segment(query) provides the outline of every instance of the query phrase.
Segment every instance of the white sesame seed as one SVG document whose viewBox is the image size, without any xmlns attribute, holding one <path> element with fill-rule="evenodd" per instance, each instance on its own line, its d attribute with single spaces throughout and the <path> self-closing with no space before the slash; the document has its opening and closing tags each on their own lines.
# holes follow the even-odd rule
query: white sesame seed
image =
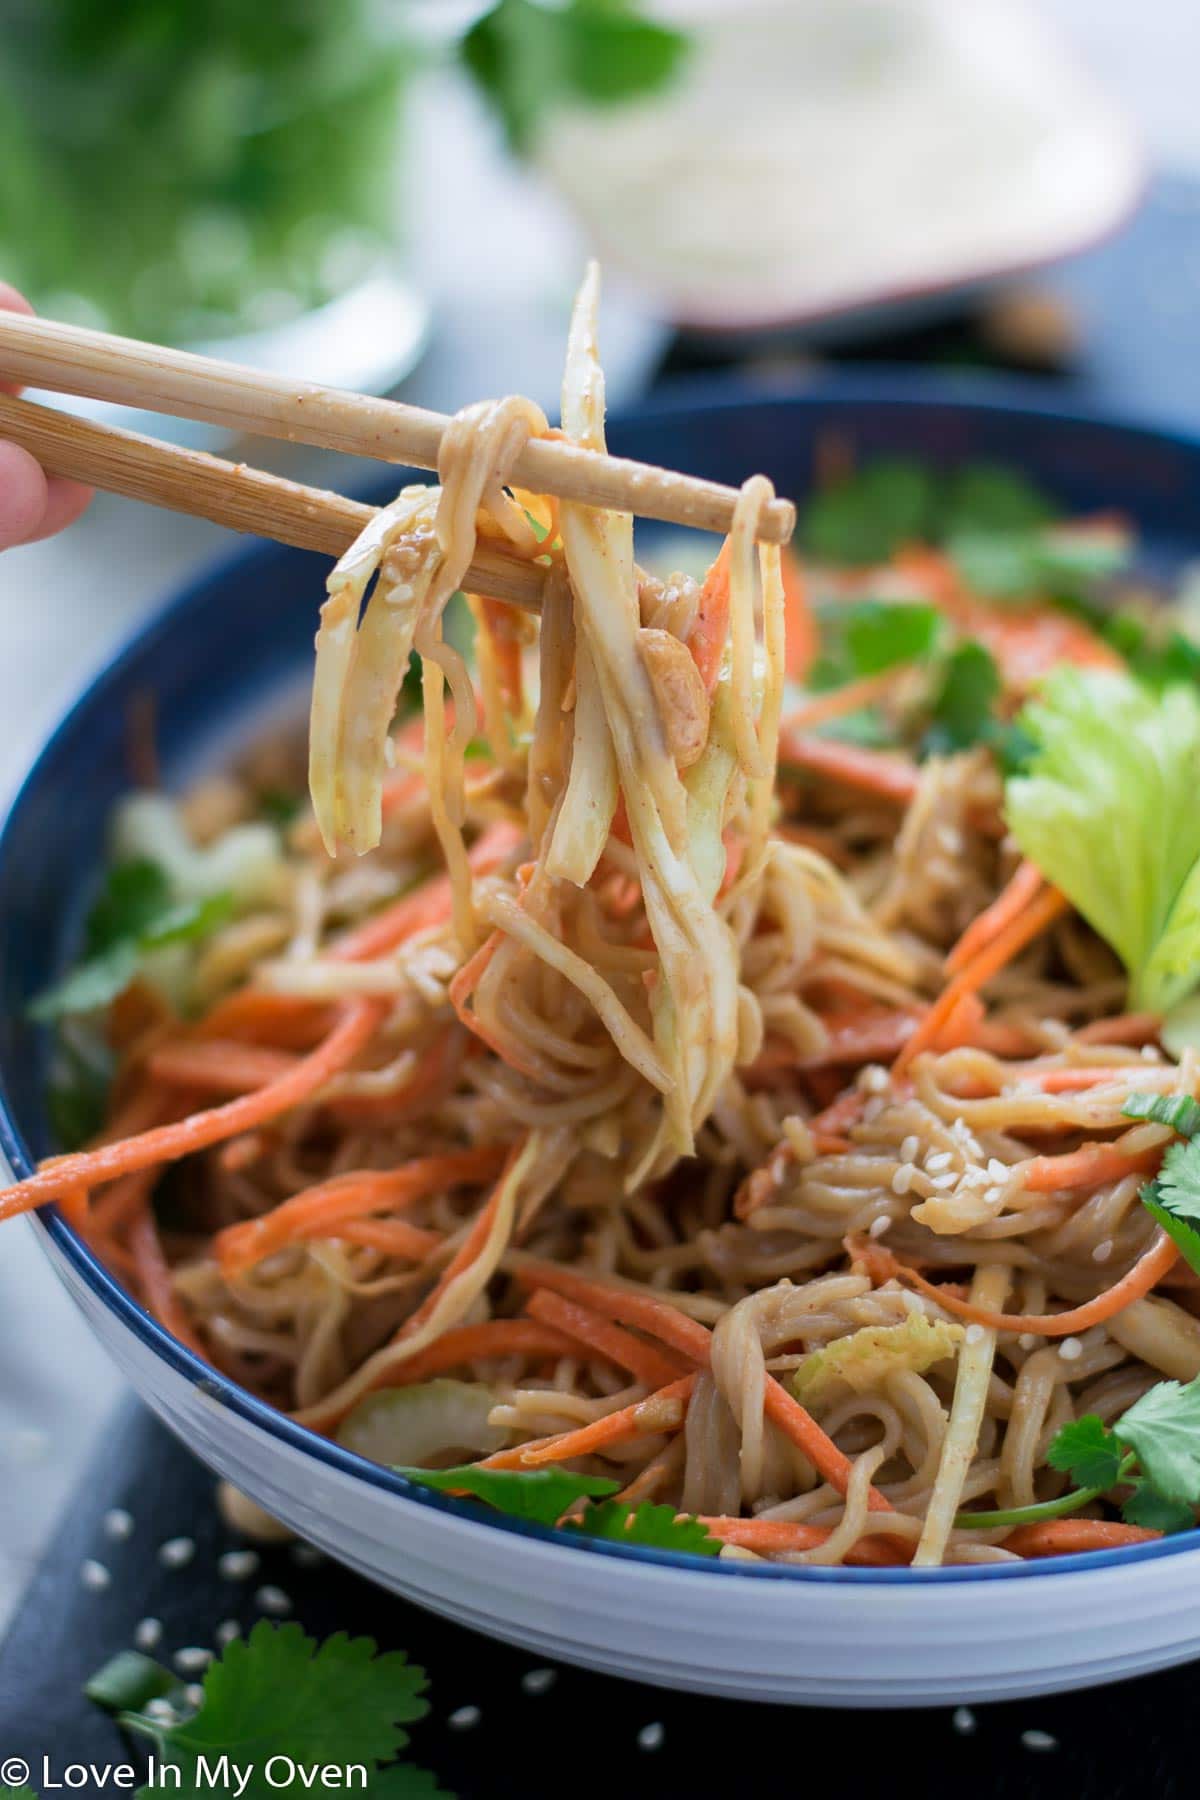
<svg viewBox="0 0 1200 1800">
<path fill-rule="evenodd" d="M 902 1196 L 908 1193 L 914 1176 L 917 1172 L 912 1164 L 906 1162 L 896 1169 L 891 1180 L 891 1188 L 897 1195 Z"/>
<path fill-rule="evenodd" d="M 1010 1172 L 1008 1167 L 999 1158 L 990 1157 L 987 1164 L 987 1173 L 990 1180 L 994 1183 L 1003 1183 L 1007 1182 Z"/>
<path fill-rule="evenodd" d="M 1018 1338 L 1018 1346 L 1024 1350 L 1029 1351 L 1034 1349 L 1038 1340 L 1035 1335 L 1030 1333 L 1021 1333 Z"/>
<path fill-rule="evenodd" d="M 238 1621 L 233 1619 L 226 1619 L 217 1625 L 214 1635 L 217 1645 L 222 1649 L 226 1648 L 230 1643 L 241 1635 L 241 1627 Z"/>
<path fill-rule="evenodd" d="M 192 1674 L 202 1672 L 213 1659 L 213 1652 L 206 1647 L 193 1646 L 180 1649 L 175 1653 L 174 1660 L 176 1666 L 183 1674 Z"/>
<path fill-rule="evenodd" d="M 984 1337 L 984 1327 L 977 1322 L 969 1324 L 965 1333 L 965 1341 L 972 1345 L 980 1343 Z"/>
<path fill-rule="evenodd" d="M 94 1559 L 84 1559 L 80 1569 L 80 1578 L 83 1586 L 90 1591 L 99 1592 L 108 1588 L 111 1583 L 111 1574 L 105 1565 Z"/>
<path fill-rule="evenodd" d="M 873 1239 L 878 1239 L 885 1235 L 891 1226 L 891 1220 L 889 1214 L 883 1213 L 872 1220 L 868 1229 L 868 1235 Z"/>
<path fill-rule="evenodd" d="M 1113 1253 L 1114 1246 L 1112 1238 L 1106 1238 L 1097 1244 L 1092 1251 L 1092 1261 L 1101 1264 L 1108 1262 Z"/>
<path fill-rule="evenodd" d="M 1021 1735 L 1021 1743 L 1026 1749 L 1036 1752 L 1046 1752 L 1056 1750 L 1058 1746 L 1058 1739 L 1043 1730 L 1031 1729 L 1024 1731 Z"/>
<path fill-rule="evenodd" d="M 156 1617 L 150 1616 L 142 1619 L 135 1628 L 133 1636 L 135 1646 L 141 1651 L 150 1651 L 157 1647 L 161 1641 L 164 1629 L 162 1621 Z"/>
<path fill-rule="evenodd" d="M 930 1184 L 936 1191 L 948 1191 L 957 1186 L 959 1178 L 957 1173 L 952 1170 L 945 1173 L 938 1174 L 930 1177 Z"/>
<path fill-rule="evenodd" d="M 1156 1046 L 1149 1044 L 1145 1044 L 1142 1048 L 1140 1053 L 1142 1060 L 1155 1063 L 1159 1061 L 1159 1055 Z"/>
<path fill-rule="evenodd" d="M 453 1730 L 466 1730 L 476 1728 L 481 1721 L 482 1716 L 481 1709 L 475 1705 L 465 1705 L 458 1708 L 449 1715 L 447 1723 Z"/>
<path fill-rule="evenodd" d="M 1005 1190 L 997 1185 L 986 1187 L 983 1195 L 984 1203 L 992 1207 L 998 1207 L 1003 1202 Z"/>
<path fill-rule="evenodd" d="M 972 1734 L 976 1729 L 977 1723 L 976 1718 L 971 1709 L 965 1706 L 958 1706 L 952 1714 L 952 1722 L 953 1728 L 958 1734 L 966 1736 Z"/>
<path fill-rule="evenodd" d="M 860 1072 L 859 1083 L 864 1091 L 877 1095 L 886 1092 L 890 1084 L 890 1078 L 886 1069 L 879 1065 L 869 1065 Z"/>
<path fill-rule="evenodd" d="M 254 1597 L 255 1603 L 263 1612 L 277 1616 L 284 1616 L 292 1611 L 292 1601 L 285 1591 L 275 1585 L 267 1584 L 257 1590 Z"/>
<path fill-rule="evenodd" d="M 557 1681 L 557 1671 L 551 1668 L 538 1668 L 526 1672 L 521 1679 L 521 1685 L 524 1692 L 532 1696 L 539 1696 L 548 1692 Z"/>
<path fill-rule="evenodd" d="M 106 1536 L 113 1541 L 125 1541 L 131 1537 L 134 1527 L 133 1515 L 123 1508 L 113 1508 L 106 1513 L 103 1520 L 103 1528 Z"/>
<path fill-rule="evenodd" d="M 175 1710 L 166 1700 L 160 1697 L 154 1697 L 146 1702 L 145 1710 L 147 1717 L 159 1723 L 170 1725 L 177 1722 Z"/>
<path fill-rule="evenodd" d="M 180 1537 L 168 1540 L 161 1545 L 158 1554 L 160 1564 L 171 1569 L 181 1569 L 191 1562 L 195 1554 L 195 1541 L 189 1537 Z"/>
<path fill-rule="evenodd" d="M 1065 1337 L 1059 1346 L 1059 1354 L 1062 1359 L 1068 1361 L 1078 1360 L 1082 1353 L 1082 1345 L 1079 1339 L 1073 1336 Z"/>
<path fill-rule="evenodd" d="M 642 1728 L 637 1735 L 637 1742 L 639 1749 L 649 1752 L 654 1752 L 661 1748 L 665 1739 L 665 1726 L 660 1722 L 654 1722 Z"/>
<path fill-rule="evenodd" d="M 221 1577 L 230 1581 L 247 1579 L 256 1573 L 260 1565 L 260 1558 L 257 1552 L 250 1550 L 236 1550 L 222 1554 L 218 1560 L 218 1570 Z"/>
<path fill-rule="evenodd" d="M 199 1684 L 188 1684 L 184 1690 L 184 1697 L 188 1705 L 194 1709 L 198 1709 L 203 1704 L 205 1696 L 203 1686 Z"/>
<path fill-rule="evenodd" d="M 899 1155 L 902 1162 L 914 1162 L 920 1151 L 920 1138 L 915 1134 L 908 1134 L 903 1140 L 900 1147 Z"/>
<path fill-rule="evenodd" d="M 304 1543 L 298 1543 L 292 1546 L 290 1553 L 292 1561 L 298 1566 L 307 1569 L 319 1566 L 324 1560 L 323 1553 L 315 1546 Z"/>
<path fill-rule="evenodd" d="M 953 856 L 961 854 L 964 847 L 964 838 L 962 833 L 958 828 L 948 824 L 941 824 L 936 829 L 935 835 L 940 846 L 948 854 Z"/>
<path fill-rule="evenodd" d="M 924 1166 L 928 1173 L 935 1174 L 950 1168 L 953 1161 L 952 1153 L 945 1151 L 938 1151 L 926 1154 Z"/>
</svg>

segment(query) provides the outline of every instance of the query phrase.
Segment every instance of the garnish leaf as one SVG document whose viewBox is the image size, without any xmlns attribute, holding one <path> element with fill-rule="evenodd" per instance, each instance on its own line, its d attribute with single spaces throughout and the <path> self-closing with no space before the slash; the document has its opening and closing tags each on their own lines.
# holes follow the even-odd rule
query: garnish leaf
<svg viewBox="0 0 1200 1800">
<path fill-rule="evenodd" d="M 1086 1414 L 1063 1427 L 1052 1441 L 1047 1452 L 1047 1461 L 1051 1467 L 1070 1474 L 1080 1487 L 1107 1489 L 1117 1481 L 1123 1454 L 1114 1434 L 1095 1414 Z"/>
<path fill-rule="evenodd" d="M 37 1796 L 29 1786 L 24 1784 L 15 1788 L 0 1784 L 0 1800 L 38 1800 Z"/>
<path fill-rule="evenodd" d="M 420 1696 L 427 1685 L 423 1671 L 398 1652 L 377 1655 L 374 1641 L 338 1633 L 319 1646 L 295 1624 L 276 1626 L 261 1620 L 247 1639 L 235 1639 L 204 1676 L 202 1705 L 190 1716 L 169 1727 L 139 1711 L 122 1713 L 120 1723 L 154 1740 L 161 1760 L 179 1765 L 185 1776 L 196 1777 L 199 1758 L 225 1756 L 252 1769 L 244 1800 L 264 1800 L 272 1791 L 266 1773 L 273 1757 L 287 1757 L 308 1771 L 321 1765 L 365 1764 L 373 1774 L 376 1764 L 392 1760 L 409 1742 L 404 1726 L 422 1717 L 429 1708 Z"/>
<path fill-rule="evenodd" d="M 1132 1485 L 1132 1490 L 1122 1505 L 1122 1515 L 1127 1523 L 1169 1534 L 1192 1528 L 1195 1523 L 1195 1509 L 1190 1505 L 1167 1498 L 1145 1479 L 1137 1477 Z"/>
<path fill-rule="evenodd" d="M 1002 687 L 996 663 L 991 655 L 982 645 L 968 642 L 958 646 L 945 661 L 940 685 L 934 700 L 923 747 L 927 754 L 944 754 L 968 748 L 979 742 L 991 742 L 998 724 L 993 709 Z"/>
<path fill-rule="evenodd" d="M 803 543 L 812 556 L 827 563 L 859 565 L 885 562 L 903 542 L 928 537 L 934 521 L 937 488 L 931 470 L 915 460 L 897 458 L 875 460 L 850 478 L 815 495 L 804 510 L 800 531 Z"/>
<path fill-rule="evenodd" d="M 1174 1243 L 1192 1270 L 1200 1275 L 1200 1231 L 1182 1219 L 1176 1217 L 1161 1204 L 1158 1198 L 1158 1184 L 1154 1180 L 1141 1189 L 1140 1199 L 1145 1208 Z"/>
<path fill-rule="evenodd" d="M 1173 1218 L 1200 1221 L 1200 1141 L 1175 1142 L 1169 1146 L 1155 1184 L 1157 1191 L 1154 1197 Z"/>
<path fill-rule="evenodd" d="M 1007 821 L 1024 854 L 1057 886 L 1120 957 L 1130 974 L 1132 1005 L 1163 1012 L 1194 988 L 1200 971 L 1200 811 L 1194 800 L 1200 783 L 1200 694 L 1177 686 L 1156 697 L 1129 676 L 1059 668 L 1019 719 L 1038 746 L 1027 772 L 1007 781 Z"/>
<path fill-rule="evenodd" d="M 85 953 L 93 956 L 119 943 L 136 938 L 172 903 L 166 871 L 149 858 L 138 857 L 114 864 L 107 871 L 103 885 L 90 910 L 85 927 Z"/>
<path fill-rule="evenodd" d="M 980 462 L 968 465 L 950 479 L 945 496 L 942 523 L 946 534 L 1030 530 L 1046 524 L 1055 516 L 1055 505 L 1022 473 L 1004 465 Z"/>
<path fill-rule="evenodd" d="M 580 1475 L 555 1468 L 522 1471 L 487 1469 L 471 1464 L 442 1470 L 402 1467 L 395 1470 L 407 1479 L 442 1492 L 470 1494 L 510 1516 L 553 1526 L 580 1499 L 605 1497 L 617 1492 L 620 1483 L 607 1478 Z"/>
<path fill-rule="evenodd" d="M 1136 1454 L 1143 1475 L 1164 1498 L 1192 1507 L 1200 1503 L 1200 1377 L 1185 1385 L 1173 1380 L 1157 1383 L 1115 1423 L 1114 1434 Z"/>
<path fill-rule="evenodd" d="M 892 603 L 867 599 L 823 608 L 820 615 L 821 656 L 809 684 L 815 688 L 830 688 L 879 673 L 930 654 L 941 631 L 941 619 L 935 608 L 924 604 Z"/>
<path fill-rule="evenodd" d="M 584 1535 L 607 1540 L 707 1556 L 720 1555 L 721 1542 L 710 1535 L 702 1522 L 694 1516 L 680 1516 L 673 1507 L 645 1502 L 635 1507 L 616 1501 L 609 1501 L 601 1505 L 590 1507 L 572 1528 Z"/>
<path fill-rule="evenodd" d="M 161 1664 L 137 1651 L 122 1651 L 113 1657 L 91 1676 L 84 1687 L 85 1696 L 109 1712 L 140 1712 L 149 1700 L 166 1696 L 181 1687 L 180 1679 Z"/>
<path fill-rule="evenodd" d="M 1123 1114 L 1129 1118 L 1150 1121 L 1168 1126 L 1184 1138 L 1192 1138 L 1200 1128 L 1200 1105 L 1191 1096 L 1134 1091 L 1128 1096 L 1122 1108 Z"/>
</svg>

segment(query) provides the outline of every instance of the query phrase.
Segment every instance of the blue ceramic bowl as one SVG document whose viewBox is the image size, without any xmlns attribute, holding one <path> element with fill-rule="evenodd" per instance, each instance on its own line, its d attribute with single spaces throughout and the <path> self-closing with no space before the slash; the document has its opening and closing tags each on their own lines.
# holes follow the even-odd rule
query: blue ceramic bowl
<svg viewBox="0 0 1200 1800">
<path fill-rule="evenodd" d="M 849 1704 L 895 1704 L 1040 1691 L 1123 1675 L 1200 1653 L 1200 1534 L 1043 1564 L 923 1571 L 821 1570 L 727 1563 L 696 1568 L 689 1559 L 553 1537 L 408 1485 L 292 1424 L 182 1350 L 110 1278 L 52 1208 L 41 1216 L 48 1251 L 73 1294 L 142 1395 L 209 1461 L 330 1551 L 422 1602 L 548 1652 L 650 1679 L 714 1691 Z M 68 961 L 103 859 L 107 815 L 130 784 L 126 722 L 133 705 L 153 699 L 166 782 L 181 782 L 257 734 L 286 694 L 298 699 L 310 674 L 315 617 L 328 564 L 316 555 L 266 546 L 236 553 L 172 598 L 91 683 L 43 748 L 0 827 L 0 1150 L 18 1175 L 52 1149 L 45 1104 L 48 1043 L 27 1020 L 28 1002 Z M 766 470 L 781 493 L 800 497 L 810 488 L 817 445 L 835 433 L 861 458 L 908 453 L 945 467 L 980 458 L 1018 466 L 1075 512 L 1118 510 L 1137 523 L 1147 564 L 1162 574 L 1200 555 L 1200 441 L 1062 409 L 1032 386 L 870 373 L 757 396 L 739 388 L 691 387 L 610 423 L 613 451 L 736 484 L 751 470 Z M 1120 1655 L 1086 1628 L 1097 1605 L 1119 1605 L 1125 1628 Z M 886 1592 L 894 1631 L 861 1634 L 862 1608 Z M 1044 1596 L 1045 1637 L 1029 1640 L 1026 1594 Z M 369 498 L 384 499 L 401 481 L 398 471 Z"/>
</svg>

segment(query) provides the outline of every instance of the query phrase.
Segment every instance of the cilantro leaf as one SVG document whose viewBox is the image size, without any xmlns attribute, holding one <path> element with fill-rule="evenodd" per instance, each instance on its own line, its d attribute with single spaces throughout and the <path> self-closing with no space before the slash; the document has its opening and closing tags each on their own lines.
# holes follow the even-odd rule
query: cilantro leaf
<svg viewBox="0 0 1200 1800">
<path fill-rule="evenodd" d="M 508 1515 L 548 1525 L 555 1524 L 569 1508 L 583 1498 L 608 1496 L 616 1492 L 621 1484 L 611 1479 L 579 1475 L 555 1468 L 520 1471 L 487 1469 L 471 1464 L 442 1470 L 401 1467 L 395 1471 L 409 1480 L 442 1492 L 469 1493 Z"/>
<path fill-rule="evenodd" d="M 1149 1482 L 1142 1477 L 1133 1481 L 1131 1492 L 1122 1505 L 1122 1515 L 1127 1523 L 1169 1534 L 1192 1528 L 1195 1523 L 1195 1512 L 1192 1506 L 1166 1498 Z"/>
<path fill-rule="evenodd" d="M 608 1501 L 600 1505 L 590 1507 L 579 1521 L 572 1522 L 571 1528 L 586 1536 L 706 1556 L 720 1555 L 721 1542 L 710 1535 L 702 1522 L 694 1516 L 679 1516 L 673 1506 L 644 1502 L 635 1507 L 616 1501 Z"/>
<path fill-rule="evenodd" d="M 398 1652 L 377 1655 L 374 1641 L 338 1633 L 319 1646 L 295 1624 L 276 1626 L 261 1620 L 247 1639 L 235 1639 L 205 1673 L 202 1703 L 193 1715 L 167 1727 L 139 1712 L 123 1712 L 119 1722 L 154 1740 L 162 1760 L 179 1765 L 186 1778 L 195 1777 L 199 1758 L 225 1755 L 254 1769 L 244 1800 L 262 1800 L 273 1791 L 265 1773 L 272 1757 L 290 1757 L 298 1766 L 359 1763 L 371 1768 L 396 1756 L 409 1740 L 403 1726 L 421 1718 L 429 1708 L 420 1696 L 427 1685 L 423 1671 Z"/>
<path fill-rule="evenodd" d="M 149 1700 L 166 1696 L 181 1687 L 180 1678 L 156 1661 L 136 1651 L 122 1651 L 114 1656 L 88 1679 L 83 1690 L 87 1698 L 110 1712 L 140 1712 Z"/>
<path fill-rule="evenodd" d="M 946 660 L 940 686 L 934 700 L 923 747 L 928 753 L 940 754 L 965 749 L 987 738 L 993 722 L 993 707 L 1001 692 L 1001 681 L 994 658 L 982 645 L 965 643 L 958 646 Z"/>
<path fill-rule="evenodd" d="M 895 458 L 875 460 L 850 478 L 814 495 L 805 507 L 800 526 L 800 538 L 811 556 L 831 564 L 883 564 L 902 543 L 928 536 L 933 523 L 937 490 L 932 472 L 916 460 Z"/>
<path fill-rule="evenodd" d="M 884 602 L 870 599 L 827 606 L 820 611 L 821 655 L 810 681 L 813 688 L 837 687 L 931 654 L 943 625 L 936 608 L 922 604 Z"/>
<path fill-rule="evenodd" d="M 1123 1454 L 1113 1432 L 1094 1414 L 1086 1414 L 1063 1427 L 1052 1441 L 1047 1452 L 1047 1462 L 1053 1468 L 1070 1474 L 1080 1487 L 1107 1489 L 1117 1481 Z"/>
<path fill-rule="evenodd" d="M 1157 1181 L 1151 1181 L 1144 1186 L 1139 1196 L 1142 1204 L 1166 1234 L 1170 1237 L 1193 1271 L 1200 1274 L 1200 1231 L 1186 1221 L 1175 1216 L 1159 1201 Z"/>
<path fill-rule="evenodd" d="M 1155 1199 L 1173 1218 L 1200 1221 L 1200 1141 L 1191 1140 L 1170 1144 L 1157 1178 Z"/>
<path fill-rule="evenodd" d="M 454 1796 L 441 1786 L 436 1775 L 405 1762 L 393 1765 L 371 1776 L 369 1791 L 374 1800 L 454 1800 Z"/>
<path fill-rule="evenodd" d="M 1100 579 L 1116 573 L 1127 560 L 1129 549 L 1127 535 L 1104 530 L 1049 526 L 1036 529 L 967 529 L 950 534 L 946 548 L 970 589 L 997 600 L 1016 600 L 1039 595 L 1074 602 Z"/>
<path fill-rule="evenodd" d="M 0 1784 L 0 1800 L 38 1800 L 37 1796 L 27 1784 L 15 1788 Z"/>
<path fill-rule="evenodd" d="M 521 152 L 531 147 L 550 95 L 602 106 L 649 93 L 663 87 L 675 73 L 690 43 L 685 34 L 641 16 L 629 0 L 569 0 L 561 7 L 548 6 L 537 0 L 498 0 L 465 35 L 459 50 L 468 72 L 497 111 L 512 149 Z"/>
<path fill-rule="evenodd" d="M 89 912 L 85 927 L 84 947 L 86 955 L 94 956 L 128 939 L 136 939 L 170 903 L 169 883 L 164 870 L 149 858 L 133 858 L 113 865 L 107 871 L 103 885 Z"/>
<path fill-rule="evenodd" d="M 1142 1474 L 1164 1498 L 1193 1507 L 1200 1504 L 1200 1377 L 1185 1385 L 1173 1380 L 1157 1383 L 1114 1424 L 1115 1436 L 1136 1453 Z"/>
<path fill-rule="evenodd" d="M 1192 1138 L 1200 1128 L 1200 1105 L 1191 1096 L 1134 1091 L 1127 1098 L 1121 1111 L 1129 1118 L 1151 1121 L 1169 1126 L 1184 1138 Z"/>
<path fill-rule="evenodd" d="M 1048 523 L 1055 515 L 1055 506 L 1023 473 L 1001 464 L 979 462 L 967 465 L 948 481 L 943 505 L 942 526 L 946 534 L 975 531 L 1010 531 L 1035 528 Z"/>
<path fill-rule="evenodd" d="M 261 816 L 282 830 L 290 826 L 303 807 L 304 801 L 302 794 L 284 787 L 272 787 L 260 791 L 257 797 L 257 809 Z"/>
</svg>

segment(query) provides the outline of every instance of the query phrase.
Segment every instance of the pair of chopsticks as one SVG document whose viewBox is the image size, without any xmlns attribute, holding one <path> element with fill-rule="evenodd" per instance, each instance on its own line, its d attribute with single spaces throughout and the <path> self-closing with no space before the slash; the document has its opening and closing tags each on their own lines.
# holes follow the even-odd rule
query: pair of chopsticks
<svg viewBox="0 0 1200 1800">
<path fill-rule="evenodd" d="M 216 424 L 223 427 L 435 470 L 446 415 L 48 320 L 0 312 L 0 379 Z M 114 427 L 97 425 L 51 408 L 0 393 L 0 437 L 27 448 L 48 472 L 76 478 L 110 491 L 306 549 L 341 555 L 371 518 L 373 509 L 345 497 Z M 722 484 L 587 450 L 554 438 L 529 441 L 511 473 L 515 483 L 534 492 L 716 532 L 729 531 L 738 492 Z M 539 606 L 544 568 L 480 545 L 466 580 L 475 590 L 527 607 Z M 760 515 L 763 541 L 783 544 L 795 528 L 795 509 L 787 500 L 774 500 Z"/>
</svg>

